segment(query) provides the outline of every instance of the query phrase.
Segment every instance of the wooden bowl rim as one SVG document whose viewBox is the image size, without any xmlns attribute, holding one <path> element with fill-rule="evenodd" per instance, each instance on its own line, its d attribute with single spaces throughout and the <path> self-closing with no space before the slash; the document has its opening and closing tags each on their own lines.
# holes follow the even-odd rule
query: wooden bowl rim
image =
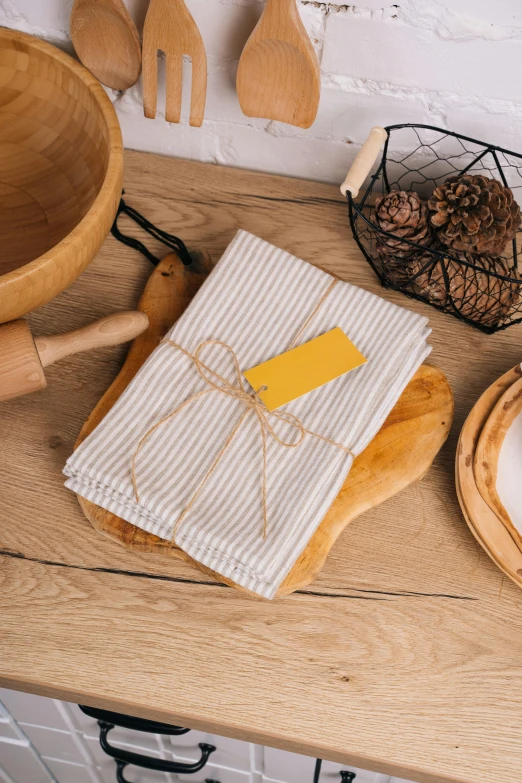
<svg viewBox="0 0 522 783">
<path fill-rule="evenodd" d="M 109 134 L 109 155 L 107 168 L 101 188 L 90 208 L 77 225 L 58 243 L 43 254 L 15 269 L 0 276 L 0 291 L 5 294 L 5 290 L 12 283 L 39 273 L 43 270 L 59 267 L 62 255 L 70 256 L 71 248 L 84 239 L 89 229 L 89 225 L 110 208 L 114 198 L 114 185 L 119 181 L 123 167 L 123 141 L 119 121 L 112 103 L 101 85 L 91 73 L 71 56 L 49 43 L 27 33 L 0 27 L 0 41 L 7 40 L 14 43 L 19 42 L 47 55 L 75 74 L 92 94 L 100 109 Z"/>
</svg>

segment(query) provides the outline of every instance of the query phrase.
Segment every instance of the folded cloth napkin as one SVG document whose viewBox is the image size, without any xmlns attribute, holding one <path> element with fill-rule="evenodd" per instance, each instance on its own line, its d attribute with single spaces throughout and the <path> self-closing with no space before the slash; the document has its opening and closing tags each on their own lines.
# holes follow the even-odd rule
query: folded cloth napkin
<svg viewBox="0 0 522 783">
<path fill-rule="evenodd" d="M 426 341 L 429 331 L 427 319 L 345 282 L 332 283 L 332 276 L 244 231 L 240 230 L 192 302 L 154 352 L 105 418 L 66 462 L 66 487 L 142 529 L 174 542 L 194 559 L 264 598 L 273 598 L 343 485 L 354 459 L 373 439 L 410 379 L 431 350 Z M 201 375 L 194 359 L 198 346 L 212 340 L 197 354 L 209 369 L 205 375 L 221 387 L 220 377 L 228 382 L 227 389 L 239 386 L 232 350 L 241 372 L 288 350 L 295 336 L 300 344 L 339 326 L 367 359 L 366 364 L 282 407 L 283 418 L 266 415 L 273 432 L 263 429 L 257 411 L 239 395 L 223 393 Z M 299 445 L 289 449 L 288 443 L 298 441 L 294 416 L 306 432 Z M 263 537 L 263 502 L 266 513 L 266 533 Z M 176 415 L 153 427 L 178 408 Z"/>
</svg>

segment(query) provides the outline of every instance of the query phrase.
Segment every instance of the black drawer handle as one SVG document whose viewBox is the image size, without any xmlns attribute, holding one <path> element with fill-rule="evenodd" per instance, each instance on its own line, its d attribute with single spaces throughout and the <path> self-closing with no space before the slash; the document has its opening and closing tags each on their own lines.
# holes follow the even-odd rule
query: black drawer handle
<svg viewBox="0 0 522 783">
<path fill-rule="evenodd" d="M 82 705 L 78 705 L 81 711 L 100 722 L 100 721 L 133 730 L 164 735 L 182 735 L 188 733 L 190 729 L 126 715 L 124 714 L 93 708 Z"/>
<path fill-rule="evenodd" d="M 201 755 L 200 759 L 192 763 L 185 763 L 174 761 L 169 761 L 128 751 L 112 746 L 108 741 L 108 732 L 115 727 L 112 724 L 99 721 L 100 731 L 100 745 L 105 753 L 118 761 L 123 762 L 144 768 L 182 774 L 192 774 L 201 770 L 206 764 L 211 753 L 215 751 L 216 747 L 212 745 L 204 743 L 200 743 Z"/>
<path fill-rule="evenodd" d="M 351 771 L 341 771 L 340 773 L 341 779 L 341 783 L 352 783 L 352 782 L 356 777 L 356 773 L 355 773 Z"/>
<path fill-rule="evenodd" d="M 124 762 L 117 761 L 117 776 L 116 774 L 117 783 L 132 783 L 126 779 L 123 774 L 124 770 L 128 765 Z M 219 781 L 209 779 L 205 779 L 205 783 L 219 783 Z"/>
</svg>

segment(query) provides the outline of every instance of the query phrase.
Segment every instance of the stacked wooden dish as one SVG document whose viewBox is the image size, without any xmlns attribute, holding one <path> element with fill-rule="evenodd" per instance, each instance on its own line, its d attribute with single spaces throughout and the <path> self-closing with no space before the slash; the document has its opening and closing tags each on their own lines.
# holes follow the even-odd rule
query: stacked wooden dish
<svg viewBox="0 0 522 783">
<path fill-rule="evenodd" d="M 471 411 L 460 434 L 456 463 L 456 483 L 459 500 L 464 516 L 474 536 L 492 559 L 512 580 L 522 587 L 522 373 L 521 364 L 506 373 L 484 392 Z"/>
</svg>

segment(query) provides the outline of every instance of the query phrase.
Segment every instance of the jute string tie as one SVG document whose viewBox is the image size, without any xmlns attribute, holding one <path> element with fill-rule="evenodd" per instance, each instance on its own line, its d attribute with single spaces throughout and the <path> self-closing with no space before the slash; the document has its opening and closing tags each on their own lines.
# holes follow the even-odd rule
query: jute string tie
<svg viewBox="0 0 522 783">
<path fill-rule="evenodd" d="M 244 410 L 216 457 L 186 506 L 175 523 L 174 535 L 228 449 L 246 417 L 252 412 L 258 420 L 261 437 L 262 455 L 262 475 L 261 484 L 263 527 L 263 539 L 267 536 L 267 440 L 270 435 L 279 445 L 288 448 L 298 448 L 307 434 L 332 445 L 350 455 L 355 456 L 349 448 L 317 433 L 306 429 L 298 417 L 288 412 L 276 410 L 269 411 L 259 396 L 260 389 L 250 392 L 246 389 L 236 353 L 230 345 L 218 340 L 209 340 L 199 343 L 193 355 L 177 343 L 169 339 L 164 339 L 161 343 L 169 345 L 190 359 L 199 375 L 209 387 L 189 397 L 173 411 L 150 427 L 140 439 L 133 456 L 131 469 L 134 494 L 136 502 L 140 501 L 137 477 L 137 459 L 142 448 L 155 431 L 177 415 L 185 408 L 203 396 L 216 391 L 243 402 Z M 236 383 L 231 382 L 203 361 L 200 354 L 211 345 L 219 346 L 229 353 L 233 363 Z M 292 341 L 288 350 L 293 347 L 308 324 L 337 282 L 335 279 Z M 289 426 L 292 434 L 289 438 L 281 437 L 270 422 L 271 417 Z"/>
</svg>

